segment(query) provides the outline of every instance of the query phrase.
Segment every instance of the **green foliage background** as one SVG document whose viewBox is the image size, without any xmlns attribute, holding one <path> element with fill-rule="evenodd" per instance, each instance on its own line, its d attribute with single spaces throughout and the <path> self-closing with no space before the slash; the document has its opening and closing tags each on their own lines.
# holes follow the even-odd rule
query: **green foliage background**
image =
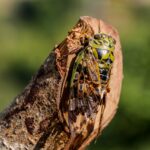
<svg viewBox="0 0 150 150">
<path fill-rule="evenodd" d="M 150 1 L 146 0 L 92 0 L 94 1 L 86 0 L 26 0 L 22 1 L 14 0 L 1 0 L 0 3 L 0 110 L 3 110 L 13 99 L 16 95 L 22 91 L 33 75 L 46 58 L 52 48 L 62 40 L 63 40 L 67 33 L 77 21 L 80 16 L 87 15 L 102 19 L 107 22 L 115 26 L 119 31 L 122 45 L 124 60 L 124 78 L 122 91 L 119 108 L 117 114 L 113 120 L 103 133 L 101 137 L 88 148 L 90 150 L 139 150 L 150 150 L 150 84 L 149 80 L 150 68 L 150 8 Z"/>
</svg>

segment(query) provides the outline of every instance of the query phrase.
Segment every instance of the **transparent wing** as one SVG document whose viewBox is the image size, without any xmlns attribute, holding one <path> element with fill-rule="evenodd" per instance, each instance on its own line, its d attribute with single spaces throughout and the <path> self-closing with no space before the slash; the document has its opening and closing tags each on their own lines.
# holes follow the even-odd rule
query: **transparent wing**
<svg viewBox="0 0 150 150">
<path fill-rule="evenodd" d="M 101 127 L 101 122 L 103 115 L 105 103 L 104 93 L 102 90 L 101 82 L 100 77 L 99 62 L 90 49 L 86 48 L 86 49 L 81 50 L 76 57 L 75 62 L 74 60 L 73 68 L 70 72 L 71 76 L 68 76 L 68 81 L 70 81 L 67 85 L 68 89 L 67 87 L 66 93 L 68 93 L 68 96 L 63 96 L 64 100 L 61 106 L 64 119 L 71 133 L 71 138 L 73 142 L 71 145 L 76 145 L 78 148 L 82 142 L 86 140 L 93 131 L 98 128 L 98 131 Z M 76 142 L 78 145 L 75 144 L 75 140 Z"/>
<path fill-rule="evenodd" d="M 98 63 L 98 61 L 90 50 L 87 49 L 78 54 L 78 55 L 75 61 L 74 66 L 72 72 L 72 74 L 70 86 L 70 92 L 68 103 L 68 125 L 72 132 L 81 133 L 86 137 L 89 133 L 93 131 L 96 117 L 99 105 L 102 105 L 103 101 L 102 99 L 102 95 L 100 79 L 100 73 Z M 101 114 L 103 114 L 103 110 L 101 110 Z"/>
</svg>

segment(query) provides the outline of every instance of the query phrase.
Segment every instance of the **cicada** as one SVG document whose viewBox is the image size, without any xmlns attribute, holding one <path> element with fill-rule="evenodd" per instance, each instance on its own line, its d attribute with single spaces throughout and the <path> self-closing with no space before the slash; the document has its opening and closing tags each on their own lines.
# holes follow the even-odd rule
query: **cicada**
<svg viewBox="0 0 150 150">
<path fill-rule="evenodd" d="M 66 86 L 67 86 L 64 99 L 60 106 L 64 120 L 68 129 L 71 134 L 71 138 L 74 138 L 78 144 L 83 142 L 93 131 L 97 129 L 100 131 L 101 125 L 102 120 L 105 108 L 106 100 L 106 96 L 109 91 L 109 83 L 112 67 L 114 61 L 114 57 L 115 41 L 112 36 L 108 35 L 104 33 L 99 33 L 87 39 L 84 43 L 82 48 L 78 52 L 74 60 L 67 79 Z"/>
</svg>

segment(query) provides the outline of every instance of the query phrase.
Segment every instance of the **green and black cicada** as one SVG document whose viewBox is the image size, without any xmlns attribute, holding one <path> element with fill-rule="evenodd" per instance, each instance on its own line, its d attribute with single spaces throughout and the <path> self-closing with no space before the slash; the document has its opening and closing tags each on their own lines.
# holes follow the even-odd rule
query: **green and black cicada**
<svg viewBox="0 0 150 150">
<path fill-rule="evenodd" d="M 109 82 L 113 61 L 114 63 L 114 58 L 115 40 L 109 35 L 102 33 L 93 35 L 95 36 L 88 38 L 88 40 L 84 43 L 83 48 L 80 49 L 77 54 L 72 66 L 73 66 L 68 77 L 68 82 L 67 83 L 68 89 L 67 93 L 69 93 L 65 100 L 65 104 L 61 105 L 62 115 L 70 132 L 71 132 L 72 136 L 81 135 L 84 140 L 96 129 L 101 129 L 101 121 L 102 119 L 106 101 L 105 99 L 107 94 L 109 90 Z"/>
</svg>

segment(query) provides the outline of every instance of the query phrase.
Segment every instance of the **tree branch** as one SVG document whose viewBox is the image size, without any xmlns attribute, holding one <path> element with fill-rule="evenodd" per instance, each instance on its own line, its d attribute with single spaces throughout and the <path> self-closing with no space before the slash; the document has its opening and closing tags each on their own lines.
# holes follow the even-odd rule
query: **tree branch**
<svg viewBox="0 0 150 150">
<path fill-rule="evenodd" d="M 90 17 L 86 16 L 81 18 L 75 26 L 69 33 L 65 40 L 55 48 L 47 58 L 37 73 L 30 82 L 22 93 L 16 97 L 12 103 L 5 111 L 0 114 L 0 149 L 10 149 L 15 150 L 19 149 L 26 150 L 36 149 L 52 150 L 69 149 L 70 135 L 64 128 L 61 116 L 59 112 L 59 105 L 63 90 L 65 85 L 66 79 L 70 65 L 75 56 L 75 53 L 70 53 L 74 50 L 78 50 L 81 46 L 80 42 L 81 40 L 81 35 L 83 39 L 84 37 L 85 33 L 90 36 L 94 34 L 99 32 L 103 32 L 109 34 L 115 38 L 116 42 L 116 46 L 114 54 L 115 56 L 115 60 L 113 65 L 111 77 L 110 82 L 110 91 L 106 98 L 106 106 L 102 123 L 102 131 L 106 127 L 113 117 L 117 109 L 120 95 L 122 78 L 122 58 L 120 42 L 118 33 L 116 29 L 100 20 Z M 93 139 L 97 136 L 95 131 L 88 139 L 84 141 L 80 147 L 80 149 L 85 149 Z M 69 56 L 65 57 L 69 52 L 70 54 Z M 65 59 L 59 59 L 63 57 L 64 55 Z"/>
</svg>

